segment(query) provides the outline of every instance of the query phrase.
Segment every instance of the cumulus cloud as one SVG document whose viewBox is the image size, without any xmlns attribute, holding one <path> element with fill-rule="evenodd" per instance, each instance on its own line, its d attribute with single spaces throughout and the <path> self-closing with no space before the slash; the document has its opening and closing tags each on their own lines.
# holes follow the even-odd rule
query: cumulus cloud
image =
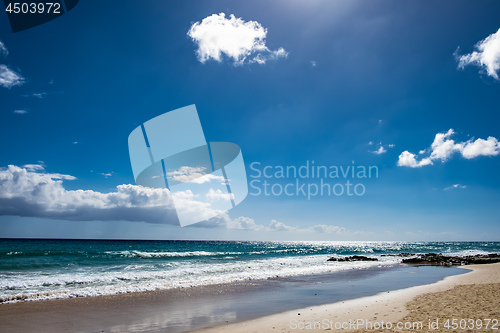
<svg viewBox="0 0 500 333">
<path fill-rule="evenodd" d="M 454 133 L 453 129 L 449 129 L 447 133 L 440 133 L 436 134 L 435 138 L 431 146 L 431 151 L 430 159 L 433 160 L 440 159 L 441 161 L 445 161 L 455 152 L 461 150 L 463 144 L 457 143 L 453 140 L 449 139 Z"/>
<path fill-rule="evenodd" d="M 253 21 L 245 21 L 241 18 L 236 18 L 232 13 L 227 19 L 224 13 L 214 14 L 205 18 L 200 22 L 193 23 L 187 34 L 198 46 L 196 53 L 199 61 L 203 63 L 210 59 L 221 63 L 224 55 L 233 61 L 234 65 L 241 65 L 245 63 L 255 63 L 264 64 L 268 61 L 287 57 L 288 53 L 282 48 L 272 51 L 266 45 L 267 30 L 259 22 Z"/>
<path fill-rule="evenodd" d="M 274 231 L 296 231 L 297 229 L 297 228 L 286 225 L 284 223 L 276 221 L 277 220 L 272 220 L 268 227 L 269 230 Z"/>
<path fill-rule="evenodd" d="M 485 140 L 480 138 L 476 140 L 472 139 L 465 142 L 456 142 L 452 139 L 450 137 L 456 133 L 451 129 L 444 133 L 440 133 L 436 134 L 435 138 L 430 148 L 420 151 L 419 154 L 421 155 L 429 151 L 431 152 L 429 157 L 418 160 L 416 154 L 405 151 L 400 154 L 397 165 L 415 168 L 427 165 L 432 165 L 434 160 L 441 160 L 443 163 L 457 153 L 466 159 L 470 159 L 482 156 L 495 156 L 500 154 L 500 144 L 496 138 L 490 136 Z"/>
<path fill-rule="evenodd" d="M 471 53 L 463 55 L 456 54 L 458 62 L 458 67 L 462 69 L 466 66 L 471 65 L 477 66 L 486 71 L 486 74 L 498 80 L 499 76 L 497 72 L 500 70 L 500 28 L 497 32 L 490 35 L 483 40 L 479 41 L 475 46 L 476 50 Z"/>
<path fill-rule="evenodd" d="M 0 168 L 0 215 L 9 215 L 29 217 L 40 217 L 74 221 L 132 221 L 178 225 L 177 212 L 192 214 L 196 219 L 204 221 L 188 227 L 217 228 L 236 230 L 247 230 L 271 232 L 299 232 L 337 234 L 346 232 L 346 228 L 330 225 L 317 225 L 307 228 L 293 227 L 273 219 L 268 226 L 257 224 L 253 219 L 241 216 L 232 220 L 226 212 L 221 212 L 218 216 L 214 216 L 209 204 L 193 200 L 194 194 L 190 191 L 180 191 L 172 194 L 168 189 L 150 188 L 127 184 L 119 185 L 114 192 L 106 193 L 90 190 L 66 190 L 63 185 L 63 181 L 76 180 L 74 176 L 57 173 L 50 173 L 46 171 L 44 164 L 27 164 L 22 167 L 10 165 L 6 168 Z M 171 197 L 175 196 L 175 207 Z M 212 193 L 219 199 L 216 192 Z"/>
<path fill-rule="evenodd" d="M 374 151 L 372 151 L 372 153 L 380 155 L 387 152 L 387 150 L 382 146 L 380 146 L 379 149 L 378 149 Z"/>
<path fill-rule="evenodd" d="M 399 156 L 399 158 L 397 164 L 399 166 L 403 166 L 415 168 L 427 165 L 432 164 L 432 162 L 429 158 L 425 158 L 420 161 L 416 161 L 416 155 L 407 151 L 403 151 Z"/>
<path fill-rule="evenodd" d="M 387 152 L 387 148 L 392 148 L 396 145 L 392 144 L 385 145 L 385 146 L 380 143 L 380 147 L 377 150 L 371 151 L 373 153 L 379 155 L 383 154 Z M 371 141 L 367 144 L 369 145 L 373 145 L 373 142 Z"/>
<path fill-rule="evenodd" d="M 480 138 L 474 141 L 469 141 L 464 144 L 461 151 L 464 158 L 471 159 L 480 156 L 497 156 L 500 152 L 500 145 L 498 141 L 495 137 L 490 137 L 485 140 Z"/>
<path fill-rule="evenodd" d="M 85 221 L 98 220 L 119 220 L 177 224 L 177 220 L 168 189 L 153 189 L 130 185 L 118 185 L 116 192 L 104 193 L 88 190 L 82 190 L 68 191 L 63 186 L 63 180 L 75 180 L 74 176 L 56 173 L 46 173 L 41 165 L 27 165 L 23 168 L 11 165 L 6 168 L 0 169 L 0 215 L 10 215 L 34 217 L 42 217 L 67 220 Z"/>
<path fill-rule="evenodd" d="M 14 86 L 19 86 L 23 84 L 24 84 L 25 80 L 21 75 L 12 70 L 8 67 L 6 65 L 0 64 L 0 86 L 11 89 Z"/>
</svg>

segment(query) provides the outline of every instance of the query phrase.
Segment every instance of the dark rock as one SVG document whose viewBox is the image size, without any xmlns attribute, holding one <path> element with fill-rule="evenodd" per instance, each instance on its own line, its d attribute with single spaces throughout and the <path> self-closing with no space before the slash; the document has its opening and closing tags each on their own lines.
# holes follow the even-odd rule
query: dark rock
<svg viewBox="0 0 500 333">
<path fill-rule="evenodd" d="M 378 259 L 376 258 L 372 258 L 364 256 L 352 255 L 354 256 L 350 256 L 341 258 L 332 257 L 326 261 L 337 261 L 341 262 L 346 261 L 378 261 Z"/>
<path fill-rule="evenodd" d="M 446 266 L 459 265 L 478 264 L 482 264 L 495 263 L 500 262 L 500 255 L 493 253 L 486 255 L 464 256 L 445 256 L 441 254 L 431 253 L 416 256 L 411 258 L 403 259 L 402 262 L 407 264 L 422 265 L 429 265 Z"/>
</svg>

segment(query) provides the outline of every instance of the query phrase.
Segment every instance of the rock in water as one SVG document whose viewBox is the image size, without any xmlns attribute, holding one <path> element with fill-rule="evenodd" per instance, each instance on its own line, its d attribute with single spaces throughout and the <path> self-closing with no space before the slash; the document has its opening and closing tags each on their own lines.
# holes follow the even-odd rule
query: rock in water
<svg viewBox="0 0 500 333">
<path fill-rule="evenodd" d="M 332 257 L 326 261 L 337 261 L 341 262 L 346 261 L 378 261 L 378 259 L 377 258 L 365 257 L 367 256 L 352 255 L 354 256 L 350 256 L 341 258 Z"/>
<path fill-rule="evenodd" d="M 431 253 L 427 254 L 423 254 L 412 258 L 403 259 L 402 262 L 407 264 L 422 265 L 427 265 L 448 266 L 457 265 L 480 264 L 495 263 L 500 262 L 500 254 L 493 253 L 486 255 L 462 256 L 445 256 L 441 254 Z"/>
</svg>

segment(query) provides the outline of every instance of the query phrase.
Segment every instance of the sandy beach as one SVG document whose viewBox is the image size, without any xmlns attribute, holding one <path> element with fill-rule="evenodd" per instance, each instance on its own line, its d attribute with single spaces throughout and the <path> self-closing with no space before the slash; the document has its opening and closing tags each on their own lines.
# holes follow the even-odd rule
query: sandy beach
<svg viewBox="0 0 500 333">
<path fill-rule="evenodd" d="M 465 274 L 448 277 L 434 284 L 414 287 L 338 303 L 300 309 L 243 322 L 200 330 L 196 333 L 225 333 L 298 332 L 353 331 L 362 332 L 366 331 L 389 332 L 395 331 L 450 332 L 498 332 L 500 316 L 500 263 L 484 265 L 471 265 L 463 268 L 473 270 Z M 388 322 L 392 323 L 392 329 L 387 327 Z M 399 322 L 401 328 L 396 327 Z"/>
<path fill-rule="evenodd" d="M 190 317 L 191 322 L 209 328 L 193 331 L 199 333 L 287 332 L 360 331 L 418 331 L 451 332 L 455 330 L 444 328 L 447 319 L 463 319 L 483 319 L 483 328 L 478 330 L 479 322 L 474 321 L 475 329 L 469 331 L 487 331 L 496 332 L 494 320 L 488 323 L 489 329 L 485 329 L 487 319 L 500 319 L 500 264 L 472 265 L 462 268 L 472 270 L 464 274 L 449 276 L 438 282 L 335 303 L 309 307 L 244 321 L 234 314 L 217 309 L 222 303 L 213 302 L 215 292 L 218 300 L 231 299 L 238 293 L 243 293 L 244 300 L 250 295 L 262 295 L 273 288 L 263 290 L 261 286 L 240 286 L 232 284 L 202 288 L 172 290 L 163 292 L 133 293 L 123 295 L 26 302 L 0 305 L 0 332 L 48 332 L 158 332 L 187 331 L 185 317 Z M 395 328 L 375 330 L 382 323 L 422 323 L 422 327 L 408 330 Z M 428 329 L 429 321 L 434 324 L 438 320 L 439 329 Z M 221 321 L 230 323 L 220 327 Z M 197 307 L 191 307 L 194 299 Z"/>
</svg>

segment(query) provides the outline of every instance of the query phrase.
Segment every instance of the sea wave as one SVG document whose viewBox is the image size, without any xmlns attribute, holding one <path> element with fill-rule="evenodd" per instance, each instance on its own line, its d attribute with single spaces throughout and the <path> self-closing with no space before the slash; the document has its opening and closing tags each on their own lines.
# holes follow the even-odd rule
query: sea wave
<svg viewBox="0 0 500 333">
<path fill-rule="evenodd" d="M 397 256 L 401 252 L 419 254 L 433 252 L 449 255 L 472 255 L 500 252 L 500 242 L 467 243 L 463 242 L 277 242 L 212 242 L 178 241 L 83 241 L 48 240 L 35 241 L 9 240 L 0 244 L 0 302 L 15 302 L 55 298 L 81 297 L 158 290 L 262 279 L 327 273 L 381 266 L 399 265 L 401 258 Z M 359 254 L 379 259 L 372 262 L 326 262 L 329 257 L 341 257 Z"/>
<path fill-rule="evenodd" d="M 116 255 L 124 257 L 156 258 L 177 257 L 193 257 L 216 256 L 235 255 L 244 254 L 241 252 L 219 252 L 197 251 L 175 252 L 151 252 L 134 250 L 130 251 L 126 250 L 127 251 L 105 251 L 106 254 L 112 255 Z"/>
<path fill-rule="evenodd" d="M 134 292 L 161 290 L 228 283 L 239 281 L 259 280 L 274 277 L 285 277 L 326 273 L 380 266 L 388 266 L 397 264 L 400 260 L 393 258 L 383 258 L 377 262 L 326 262 L 329 256 L 321 255 L 292 257 L 260 259 L 248 261 L 234 260 L 223 263 L 198 264 L 190 263 L 162 269 L 151 265 L 147 266 L 138 265 L 132 270 L 99 271 L 89 272 L 84 271 L 68 273 L 61 273 L 50 276 L 34 275 L 23 277 L 0 278 L 0 302 L 6 303 L 57 298 L 84 297 L 102 295 L 109 295 Z"/>
</svg>

